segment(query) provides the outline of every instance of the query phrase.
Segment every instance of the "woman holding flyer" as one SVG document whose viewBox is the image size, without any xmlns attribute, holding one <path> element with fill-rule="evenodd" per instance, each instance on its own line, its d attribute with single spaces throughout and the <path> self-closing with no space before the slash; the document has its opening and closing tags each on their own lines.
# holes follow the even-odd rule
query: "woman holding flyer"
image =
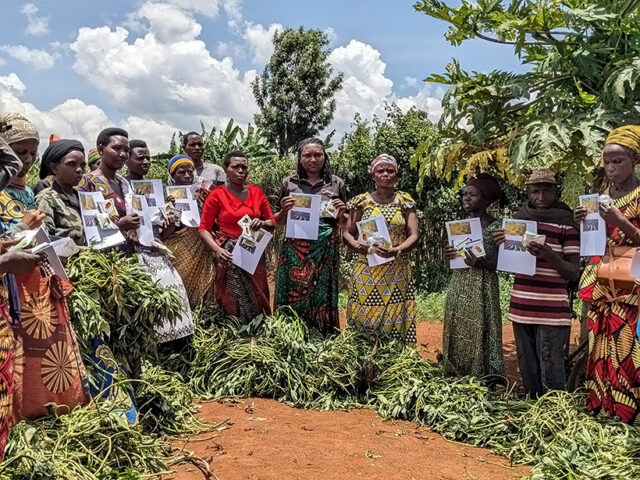
<svg viewBox="0 0 640 480">
<path fill-rule="evenodd" d="M 214 299 L 213 289 L 215 274 L 215 260 L 214 255 L 201 239 L 197 228 L 190 227 L 179 224 L 175 230 L 165 241 L 166 246 L 172 251 L 174 257 L 172 263 L 182 278 L 186 289 L 190 305 L 194 307 L 206 299 Z M 190 157 L 183 155 L 174 156 L 169 162 L 168 167 L 172 186 L 185 187 L 191 188 L 194 182 L 195 176 L 194 164 Z M 198 196 L 198 206 L 201 211 L 203 200 Z"/>
<path fill-rule="evenodd" d="M 470 268 L 453 270 L 447 293 L 445 308 L 443 342 L 443 365 L 447 375 L 464 376 L 470 375 L 479 378 L 491 376 L 493 381 L 505 376 L 502 349 L 502 319 L 499 298 L 499 285 L 496 271 L 498 248 L 493 239 L 493 233 L 502 224 L 487 212 L 488 207 L 503 198 L 502 191 L 496 179 L 489 174 L 479 174 L 468 181 L 464 193 L 462 204 L 470 218 L 479 218 L 481 226 L 485 256 L 477 256 L 470 249 L 463 252 L 465 264 Z M 450 261 L 458 257 L 459 253 L 453 245 L 445 247 L 445 258 Z"/>
<path fill-rule="evenodd" d="M 83 386 L 84 378 L 84 369 L 70 321 L 67 299 L 73 289 L 69 281 L 56 275 L 46 258 L 38 266 L 29 269 L 11 279 L 5 276 L 5 283 L 10 293 L 12 328 L 15 338 L 15 365 L 14 390 L 13 418 L 15 422 L 25 419 L 34 419 L 48 414 L 48 404 L 52 402 L 72 408 L 87 401 Z M 13 208 L 11 218 L 2 217 L 0 227 L 7 232 L 26 217 L 26 209 L 34 207 L 33 199 L 26 200 L 24 195 L 18 195 L 28 189 L 20 179 L 26 176 L 36 156 L 39 140 L 38 134 L 34 127 L 25 119 L 13 116 L 6 122 L 12 126 L 5 140 L 23 162 L 23 176 L 19 177 L 13 188 L 1 193 L 14 197 L 13 207 L 21 204 L 23 208 Z M 52 155 L 65 151 L 70 146 L 77 147 L 73 140 L 66 143 L 51 144 L 43 156 L 43 162 L 48 165 Z M 38 228 L 43 217 L 39 213 L 38 222 L 26 221 L 27 227 Z"/>
<path fill-rule="evenodd" d="M 321 195 L 323 203 L 318 236 L 318 240 L 307 240 L 286 238 L 281 251 L 280 262 L 276 277 L 275 306 L 289 306 L 312 327 L 325 334 L 334 333 L 339 327 L 338 301 L 339 287 L 339 228 L 345 226 L 348 218 L 346 214 L 346 192 L 343 179 L 331 174 L 328 156 L 321 140 L 313 137 L 301 142 L 298 148 L 297 173 L 284 179 L 279 198 L 280 211 L 275 215 L 278 225 L 283 225 L 286 221 L 288 213 L 295 204 L 294 194 Z"/>
<path fill-rule="evenodd" d="M 201 238 L 213 253 L 218 262 L 215 291 L 216 299 L 226 314 L 238 317 L 242 321 L 248 323 L 259 314 L 271 314 L 270 298 L 265 259 L 261 258 L 253 276 L 232 263 L 232 253 L 237 241 L 244 241 L 246 236 L 263 229 L 274 229 L 275 219 L 265 195 L 259 187 L 246 184 L 248 172 L 248 162 L 244 152 L 229 152 L 224 159 L 224 166 L 227 179 L 227 185 L 220 186 L 211 192 L 205 201 L 199 230 Z M 213 232 L 214 224 L 218 230 Z"/>
<path fill-rule="evenodd" d="M 174 342 L 193 334 L 195 329 L 187 294 L 182 278 L 176 270 L 167 256 L 154 241 L 154 246 L 146 246 L 137 241 L 134 247 L 140 263 L 144 266 L 149 274 L 159 285 L 176 290 L 180 295 L 183 305 L 181 317 L 173 323 L 165 321 L 162 325 L 158 325 L 156 329 L 158 343 Z M 143 180 L 149 169 L 150 163 L 150 153 L 146 142 L 139 140 L 131 140 L 129 158 L 126 164 L 127 166 L 129 180 Z M 161 204 L 153 208 L 155 218 L 148 214 L 147 220 L 152 219 L 153 237 L 163 241 L 167 239 L 175 230 L 175 222 L 160 215 Z"/>
<path fill-rule="evenodd" d="M 588 410 L 595 412 L 603 410 L 611 416 L 617 416 L 629 424 L 637 423 L 640 410 L 640 343 L 637 336 L 638 310 L 638 294 L 614 285 L 615 291 L 611 291 L 609 281 L 598 281 L 598 270 L 602 257 L 592 257 L 581 278 L 579 295 L 582 300 L 590 303 L 587 325 L 589 332 L 589 356 L 587 361 L 586 402 Z M 640 126 L 629 125 L 613 130 L 606 140 L 603 155 L 603 162 L 607 185 L 599 199 L 599 213 L 606 223 L 607 243 L 607 253 L 611 253 L 613 247 L 640 247 L 640 180 L 634 173 L 634 169 L 640 162 Z M 584 220 L 587 214 L 587 208 L 581 207 L 574 212 L 575 220 L 579 222 Z"/>
<path fill-rule="evenodd" d="M 353 272 L 353 286 L 347 308 L 347 322 L 369 331 L 382 331 L 408 344 L 416 344 L 415 302 L 410 263 L 408 253 L 418 242 L 419 228 L 415 202 L 409 194 L 395 190 L 398 168 L 397 161 L 389 155 L 384 154 L 374 158 L 369 169 L 375 185 L 375 191 L 357 196 L 349 203 L 350 217 L 344 238 L 350 248 L 359 253 Z M 379 224 L 380 220 L 386 228 L 390 241 L 374 234 L 380 231 Z M 370 257 L 378 257 L 376 266 L 370 266 Z M 357 234 L 359 223 L 361 234 Z M 367 227 L 361 228 L 365 222 Z"/>
<path fill-rule="evenodd" d="M 124 233 L 129 231 L 136 230 L 140 227 L 140 217 L 134 213 L 127 213 L 125 198 L 130 192 L 129 182 L 118 173 L 128 160 L 130 151 L 128 135 L 127 131 L 119 128 L 107 128 L 100 132 L 97 138 L 97 147 L 101 157 L 100 164 L 96 170 L 85 175 L 76 189 L 85 192 L 101 192 L 106 200 L 113 200 L 119 217 L 116 221 L 118 228 Z"/>
</svg>

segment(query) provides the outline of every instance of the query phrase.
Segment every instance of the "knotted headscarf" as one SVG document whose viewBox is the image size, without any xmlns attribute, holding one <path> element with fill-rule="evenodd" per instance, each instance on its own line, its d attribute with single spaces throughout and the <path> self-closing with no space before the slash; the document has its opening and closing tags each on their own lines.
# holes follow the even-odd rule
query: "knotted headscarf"
<svg viewBox="0 0 640 480">
<path fill-rule="evenodd" d="M 168 163 L 168 169 L 170 174 L 173 174 L 177 168 L 181 165 L 188 164 L 194 166 L 193 160 L 189 156 L 185 155 L 177 155 L 172 158 Z"/>
<path fill-rule="evenodd" d="M 626 147 L 634 151 L 635 153 L 640 154 L 640 125 L 626 125 L 621 127 L 617 128 L 610 132 L 605 142 L 605 145 L 613 143 Z"/>
<path fill-rule="evenodd" d="M 39 134 L 34 124 L 30 122 L 27 118 L 20 114 L 16 113 L 9 113 L 0 116 L 0 125 L 4 126 L 0 130 L 0 137 L 8 144 L 19 142 L 25 140 L 31 139 L 39 141 Z"/>
<path fill-rule="evenodd" d="M 370 168 L 370 172 L 372 175 L 377 166 L 384 163 L 391 164 L 397 172 L 398 170 L 398 165 L 396 159 L 390 155 L 386 154 L 382 154 L 377 157 L 373 159 Z"/>
<path fill-rule="evenodd" d="M 68 139 L 60 139 L 49 144 L 42 157 L 41 162 L 39 175 L 40 179 L 44 179 L 53 173 L 50 167 L 52 163 L 56 163 L 71 151 L 79 151 L 84 153 L 84 147 L 80 141 Z"/>
<path fill-rule="evenodd" d="M 497 180 L 492 175 L 485 173 L 481 173 L 468 180 L 467 185 L 477 188 L 482 194 L 486 201 L 490 204 L 494 203 L 502 198 L 502 190 Z"/>
</svg>

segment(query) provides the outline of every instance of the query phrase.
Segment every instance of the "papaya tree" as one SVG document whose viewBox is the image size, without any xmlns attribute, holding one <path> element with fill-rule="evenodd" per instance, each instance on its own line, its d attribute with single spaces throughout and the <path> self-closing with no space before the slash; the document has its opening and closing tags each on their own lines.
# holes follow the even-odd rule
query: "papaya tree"
<svg viewBox="0 0 640 480">
<path fill-rule="evenodd" d="M 413 161 L 419 164 L 422 176 L 441 176 L 454 179 L 458 185 L 468 176 L 480 171 L 492 171 L 519 185 L 532 168 L 548 167 L 564 174 L 564 199 L 574 200 L 578 194 L 594 186 L 600 174 L 601 152 L 604 140 L 611 129 L 622 124 L 640 122 L 638 107 L 640 103 L 640 0 L 512 0 L 505 2 L 494 0 L 464 1 L 453 6 L 438 0 L 420 0 L 413 8 L 450 25 L 444 37 L 455 47 L 468 40 L 497 43 L 513 50 L 526 68 L 523 74 L 497 70 L 488 73 L 468 72 L 454 59 L 446 68 L 446 72 L 429 76 L 426 81 L 444 84 L 449 87 L 443 99 L 443 114 L 440 121 L 440 141 L 435 149 L 427 142 L 416 151 Z"/>
</svg>

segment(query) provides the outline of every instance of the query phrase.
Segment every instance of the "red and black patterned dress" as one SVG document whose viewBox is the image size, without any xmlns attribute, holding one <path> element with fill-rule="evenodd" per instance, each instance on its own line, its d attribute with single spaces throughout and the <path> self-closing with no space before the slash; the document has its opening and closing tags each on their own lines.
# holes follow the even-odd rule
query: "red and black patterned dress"
<svg viewBox="0 0 640 480">
<path fill-rule="evenodd" d="M 595 281 L 600 257 L 593 257 L 582 276 L 579 295 L 583 301 L 591 302 L 588 318 L 589 342 L 589 351 L 586 386 L 587 394 L 587 409 L 596 412 L 602 410 L 631 424 L 638 423 L 638 414 L 640 410 L 640 344 L 636 332 L 638 317 L 638 294 L 622 290 L 615 292 L 614 298 L 622 296 L 622 300 L 614 302 L 607 299 L 607 288 Z M 636 228 L 640 228 L 640 186 L 633 191 L 618 199 L 613 200 L 614 204 Z M 607 224 L 607 240 L 609 246 L 617 246 L 634 245 L 617 227 Z"/>
<path fill-rule="evenodd" d="M 10 322 L 8 299 L 8 293 L 4 286 L 0 286 L 0 462 L 2 460 L 12 422 L 13 404 L 14 374 L 14 337 Z"/>
</svg>

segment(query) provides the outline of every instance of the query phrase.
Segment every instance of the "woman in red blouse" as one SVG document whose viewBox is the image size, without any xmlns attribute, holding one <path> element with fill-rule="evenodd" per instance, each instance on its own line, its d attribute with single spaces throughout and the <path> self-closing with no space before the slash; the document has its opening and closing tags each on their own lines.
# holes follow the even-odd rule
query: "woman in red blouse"
<svg viewBox="0 0 640 480">
<path fill-rule="evenodd" d="M 216 299 L 226 314 L 238 317 L 241 321 L 248 322 L 260 314 L 271 314 L 271 307 L 265 260 L 261 259 L 253 276 L 232 263 L 232 251 L 242 231 L 238 221 L 247 214 L 251 219 L 251 229 L 256 230 L 263 228 L 272 230 L 275 226 L 275 220 L 266 196 L 259 187 L 246 184 L 248 169 L 248 162 L 245 153 L 235 151 L 227 154 L 224 159 L 224 167 L 227 177 L 227 184 L 217 188 L 210 193 L 204 203 L 199 231 L 203 241 L 212 251 L 218 263 L 215 288 Z M 212 233 L 215 224 L 216 232 Z"/>
</svg>

